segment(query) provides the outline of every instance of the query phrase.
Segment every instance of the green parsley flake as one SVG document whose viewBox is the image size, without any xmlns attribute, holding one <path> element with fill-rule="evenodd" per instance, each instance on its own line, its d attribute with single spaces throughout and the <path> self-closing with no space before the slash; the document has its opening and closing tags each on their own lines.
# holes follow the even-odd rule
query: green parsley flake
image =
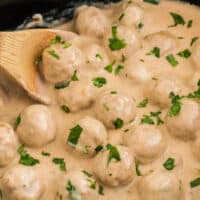
<svg viewBox="0 0 200 200">
<path fill-rule="evenodd" d="M 139 163 L 135 158 L 135 169 L 137 176 L 142 176 L 142 174 L 139 168 Z"/>
<path fill-rule="evenodd" d="M 200 99 L 200 79 L 197 83 L 198 89 L 197 90 L 193 92 L 188 94 L 189 95 L 185 96 L 189 98 Z"/>
<path fill-rule="evenodd" d="M 198 37 L 193 37 L 191 40 L 190 46 L 191 46 L 200 38 Z"/>
<path fill-rule="evenodd" d="M 118 162 L 121 160 L 120 154 L 119 153 L 117 147 L 110 145 L 112 144 L 107 144 L 106 147 L 108 151 L 109 149 L 108 165 L 112 159 L 113 159 Z"/>
<path fill-rule="evenodd" d="M 191 28 L 193 23 L 193 20 L 189 20 L 187 24 L 187 28 Z"/>
<path fill-rule="evenodd" d="M 95 149 L 96 154 L 98 154 L 102 149 L 103 151 L 103 146 L 102 145 L 98 145 Z"/>
<path fill-rule="evenodd" d="M 103 77 L 97 77 L 93 79 L 92 78 L 93 84 L 93 85 L 97 87 L 98 88 L 100 88 L 104 86 L 107 82 L 105 78 Z"/>
<path fill-rule="evenodd" d="M 173 18 L 174 22 L 174 24 L 168 27 L 174 27 L 178 25 L 185 25 L 185 22 L 184 18 L 180 15 L 176 13 L 172 12 L 170 12 L 170 14 Z"/>
<path fill-rule="evenodd" d="M 34 158 L 29 154 L 28 154 L 27 150 L 26 150 L 24 145 L 21 145 L 18 149 L 18 151 L 17 151 L 20 156 L 20 158 L 19 163 L 26 166 L 33 166 L 40 163 L 40 162 L 39 160 Z"/>
<path fill-rule="evenodd" d="M 54 87 L 54 89 L 63 89 L 69 86 L 70 85 L 70 81 L 61 81 L 63 82 L 56 83 Z"/>
<path fill-rule="evenodd" d="M 97 58 L 101 60 L 103 60 L 103 56 L 100 54 L 98 53 L 94 56 Z"/>
<path fill-rule="evenodd" d="M 137 105 L 137 107 L 142 108 L 146 107 L 148 104 L 148 99 L 147 98 L 143 100 Z"/>
<path fill-rule="evenodd" d="M 60 56 L 57 54 L 55 50 L 48 50 L 49 55 L 50 55 L 55 58 L 55 59 L 60 60 Z"/>
<path fill-rule="evenodd" d="M 58 165 L 59 165 L 61 171 L 66 171 L 66 169 L 65 160 L 62 158 L 53 158 L 52 161 L 54 163 Z"/>
<path fill-rule="evenodd" d="M 69 192 L 71 199 L 72 200 L 82 200 L 82 197 L 81 196 L 76 189 L 76 187 L 72 184 L 70 180 L 67 182 L 66 190 Z"/>
<path fill-rule="evenodd" d="M 123 64 L 126 60 L 126 58 L 124 54 L 122 54 L 121 61 Z"/>
<path fill-rule="evenodd" d="M 177 66 L 179 63 L 176 59 L 173 54 L 170 54 L 166 56 L 166 59 L 171 65 L 173 67 Z"/>
<path fill-rule="evenodd" d="M 99 185 L 99 189 L 98 192 L 100 195 L 104 195 L 104 189 L 102 185 Z"/>
<path fill-rule="evenodd" d="M 123 127 L 124 123 L 122 119 L 118 118 L 113 122 L 113 126 L 114 125 L 116 129 L 119 129 Z"/>
<path fill-rule="evenodd" d="M 65 105 L 61 105 L 61 109 L 66 113 L 70 113 L 70 111 L 69 107 Z"/>
<path fill-rule="evenodd" d="M 144 25 L 141 21 L 137 26 L 138 29 L 142 29 Z"/>
<path fill-rule="evenodd" d="M 117 51 L 126 47 L 126 43 L 124 39 L 119 39 L 117 35 L 117 27 L 116 25 L 112 27 L 112 38 L 109 39 L 109 46 L 112 51 Z"/>
<path fill-rule="evenodd" d="M 16 119 L 14 125 L 14 126 L 15 131 L 21 122 L 21 115 L 19 114 Z"/>
<path fill-rule="evenodd" d="M 125 14 L 123 12 L 118 19 L 120 21 L 124 18 Z"/>
<path fill-rule="evenodd" d="M 80 125 L 76 125 L 76 126 L 71 129 L 70 128 L 70 133 L 67 140 L 67 144 L 71 146 L 72 148 L 76 148 L 76 146 L 80 137 L 81 133 L 82 133 L 83 129 Z"/>
<path fill-rule="evenodd" d="M 148 115 L 143 115 L 142 119 L 141 120 L 142 125 L 143 124 L 147 124 L 154 125 L 155 123 L 152 118 Z"/>
<path fill-rule="evenodd" d="M 190 182 L 190 187 L 193 188 L 199 186 L 200 186 L 200 177 L 199 177 L 195 179 Z"/>
<path fill-rule="evenodd" d="M 168 158 L 163 165 L 164 168 L 170 171 L 174 169 L 175 167 L 175 159 L 173 158 Z"/>
<path fill-rule="evenodd" d="M 44 156 L 49 156 L 52 155 L 48 152 L 43 151 L 40 153 Z"/>
<path fill-rule="evenodd" d="M 123 66 L 119 64 L 116 68 L 115 71 L 115 75 L 118 75 L 121 71 L 122 69 L 123 71 L 124 66 Z"/>
<path fill-rule="evenodd" d="M 180 101 L 182 97 L 181 97 L 178 95 L 176 95 L 172 92 L 170 92 L 169 97 L 171 100 L 171 105 L 168 111 L 168 115 L 171 117 L 175 116 L 179 114 L 181 110 L 181 105 L 182 105 L 181 101 Z"/>
<path fill-rule="evenodd" d="M 157 122 L 156 123 L 159 127 L 159 125 L 164 123 L 164 122 L 160 117 L 161 112 L 159 111 L 157 112 L 150 112 L 150 114 L 151 116 L 156 118 Z"/>
<path fill-rule="evenodd" d="M 107 72 L 112 73 L 114 64 L 116 63 L 116 61 L 115 59 L 112 63 L 104 67 L 104 68 Z"/>
<path fill-rule="evenodd" d="M 189 58 L 191 55 L 191 51 L 189 49 L 185 49 L 185 50 L 178 52 L 177 55 L 184 58 Z"/>
<path fill-rule="evenodd" d="M 149 3 L 156 5 L 158 5 L 160 2 L 160 0 L 143 0 L 144 2 Z"/>
<path fill-rule="evenodd" d="M 158 58 L 160 58 L 160 48 L 156 47 L 155 47 L 148 53 L 146 54 L 149 55 L 153 55 Z"/>
<path fill-rule="evenodd" d="M 78 81 L 79 80 L 77 76 L 77 70 L 75 70 L 71 78 L 71 81 Z"/>
<path fill-rule="evenodd" d="M 63 45 L 63 48 L 67 48 L 71 46 L 71 43 L 67 42 L 63 40 L 62 39 L 58 34 L 57 36 L 56 36 L 52 39 L 50 41 L 50 45 L 54 45 L 59 43 Z"/>
</svg>

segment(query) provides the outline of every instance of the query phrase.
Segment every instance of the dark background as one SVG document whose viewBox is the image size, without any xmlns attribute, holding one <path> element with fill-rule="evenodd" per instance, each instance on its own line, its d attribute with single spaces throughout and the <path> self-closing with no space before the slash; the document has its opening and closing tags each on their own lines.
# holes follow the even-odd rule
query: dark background
<svg viewBox="0 0 200 200">
<path fill-rule="evenodd" d="M 45 18 L 51 22 L 51 20 L 63 18 L 64 19 L 69 19 L 73 16 L 73 12 L 76 6 L 80 5 L 81 4 L 93 4 L 99 2 L 109 3 L 110 2 L 116 2 L 119 0 L 74 0 L 76 1 L 70 0 L 0 0 L 0 30 L 12 30 L 14 29 L 20 24 L 28 17 L 32 16 L 33 13 L 45 13 Z M 183 0 L 185 1 L 196 4 L 196 5 L 200 5 L 200 0 Z"/>
</svg>

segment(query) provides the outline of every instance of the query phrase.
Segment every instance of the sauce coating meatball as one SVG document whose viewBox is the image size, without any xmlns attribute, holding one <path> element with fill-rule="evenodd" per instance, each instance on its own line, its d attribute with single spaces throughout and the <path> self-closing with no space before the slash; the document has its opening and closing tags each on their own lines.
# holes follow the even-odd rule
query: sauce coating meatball
<svg viewBox="0 0 200 200">
<path fill-rule="evenodd" d="M 154 126 L 150 125 L 147 125 L 143 124 L 145 125 L 140 125 L 133 130 L 133 131 L 129 133 L 124 136 L 125 140 L 125 141 L 130 149 L 134 152 L 136 157 L 138 161 L 145 164 L 151 162 L 159 157 L 165 151 L 166 147 L 166 142 L 160 129 Z"/>
<path fill-rule="evenodd" d="M 95 7 L 91 6 L 89 7 L 85 6 L 78 11 L 76 20 L 75 25 L 76 29 L 80 34 L 87 35 L 93 37 L 103 37 L 103 36 L 107 29 L 109 25 L 109 21 L 102 11 L 99 9 Z"/>
<path fill-rule="evenodd" d="M 94 164 L 95 163 L 102 163 L 94 166 L 94 171 L 97 177 L 105 184 L 109 186 L 116 187 L 116 186 L 125 185 L 131 182 L 134 177 L 135 173 L 134 170 L 133 157 L 128 148 L 124 146 L 113 146 L 109 144 L 106 146 L 106 150 L 101 151 L 95 158 Z M 116 157 L 112 157 L 112 154 L 114 151 L 119 155 Z"/>
<path fill-rule="evenodd" d="M 0 166 L 5 166 L 11 162 L 14 158 L 15 157 L 18 145 L 18 141 L 14 131 L 12 127 L 8 124 L 3 122 L 0 122 Z"/>
<path fill-rule="evenodd" d="M 92 84 L 92 81 L 91 81 L 87 79 L 81 79 L 83 80 L 75 81 L 70 83 L 69 87 L 66 88 L 58 91 L 58 101 L 61 106 L 63 105 L 68 106 L 71 112 L 76 112 L 80 110 L 88 107 L 93 103 L 95 95 L 95 90 Z"/>
<path fill-rule="evenodd" d="M 186 139 L 193 138 L 195 134 L 194 134 L 197 129 L 199 128 L 200 112 L 199 104 L 193 100 L 187 99 L 183 99 L 181 105 L 182 103 L 181 109 L 179 114 L 175 116 L 167 116 L 166 120 L 166 124 L 168 129 L 172 135 L 176 136 L 182 139 Z"/>
<path fill-rule="evenodd" d="M 94 155 L 96 151 L 95 150 L 97 146 L 102 145 L 106 142 L 107 138 L 107 132 L 103 124 L 99 121 L 92 117 L 87 116 L 85 117 L 77 122 L 77 123 L 82 129 L 82 131 L 75 149 L 79 154 L 84 154 L 88 156 L 92 156 Z M 68 136 L 69 138 L 69 135 Z"/>
<path fill-rule="evenodd" d="M 60 189 L 59 194 L 62 194 L 63 199 L 69 200 L 74 199 L 80 199 L 85 200 L 89 199 L 93 200 L 97 200 L 99 199 L 98 188 L 98 184 L 92 174 L 84 170 L 76 169 L 77 170 L 72 170 L 68 172 L 67 173 L 64 177 L 62 181 Z"/>
<path fill-rule="evenodd" d="M 17 131 L 19 138 L 22 142 L 28 146 L 35 147 L 41 147 L 49 143 L 53 140 L 54 140 L 56 133 L 56 127 L 54 119 L 51 112 L 50 111 L 46 106 L 37 104 L 39 105 L 32 105 L 27 107 L 21 114 L 21 121 L 17 129 Z"/>
<path fill-rule="evenodd" d="M 43 51 L 42 58 L 42 72 L 45 79 L 50 82 L 55 83 L 70 79 L 70 78 L 75 70 L 85 62 L 85 59 L 83 54 L 81 50 L 77 47 L 73 45 L 72 45 L 67 48 L 63 47 L 63 44 L 56 44 L 47 48 Z"/>
<path fill-rule="evenodd" d="M 118 121 L 123 121 L 124 124 L 128 123 L 135 115 L 135 111 L 136 107 L 135 103 L 130 97 L 119 91 L 113 94 L 112 91 L 108 90 L 100 94 L 96 101 L 95 106 L 95 111 L 97 118 L 101 120 L 107 127 L 112 128 L 118 128 L 115 123 Z"/>
<path fill-rule="evenodd" d="M 45 189 L 45 186 L 43 182 L 35 169 L 30 167 L 26 167 L 21 165 L 17 165 L 7 171 L 4 175 L 1 181 L 4 196 L 9 200 L 40 200 L 42 197 L 43 193 Z"/>
<path fill-rule="evenodd" d="M 161 172 L 155 172 L 143 177 L 139 183 L 139 195 L 141 199 L 142 200 L 179 200 L 181 199 L 180 184 L 179 180 L 172 174 Z"/>
</svg>

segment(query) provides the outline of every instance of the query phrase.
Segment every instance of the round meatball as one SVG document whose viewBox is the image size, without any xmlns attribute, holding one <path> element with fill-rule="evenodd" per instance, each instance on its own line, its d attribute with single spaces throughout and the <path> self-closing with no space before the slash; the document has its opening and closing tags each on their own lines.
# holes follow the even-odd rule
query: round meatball
<svg viewBox="0 0 200 200">
<path fill-rule="evenodd" d="M 99 38 L 103 37 L 103 36 L 107 29 L 109 25 L 109 21 L 108 19 L 101 10 L 95 7 L 91 6 L 90 7 L 86 6 L 78 10 L 75 25 L 77 31 L 81 34 L 93 37 L 97 37 Z"/>
<path fill-rule="evenodd" d="M 161 108 L 169 107 L 171 103 L 170 97 L 169 99 L 169 95 L 172 91 L 175 94 L 182 94 L 184 89 L 183 90 L 183 86 L 179 83 L 179 81 L 173 77 L 159 76 L 161 77 L 157 80 L 150 80 L 148 84 L 147 85 L 145 92 L 145 96 L 146 96 L 155 103 L 159 105 Z"/>
<path fill-rule="evenodd" d="M 92 44 L 88 46 L 87 46 L 85 50 L 84 51 L 84 52 L 86 56 L 86 63 L 90 65 L 91 66 L 90 69 L 90 71 L 92 67 L 94 70 L 105 67 L 107 65 L 111 62 L 110 61 L 106 51 L 104 48 L 96 44 Z"/>
<path fill-rule="evenodd" d="M 114 187 L 127 184 L 131 182 L 135 175 L 134 169 L 133 158 L 133 157 L 128 148 L 124 146 L 113 146 L 109 144 L 106 146 L 106 150 L 101 151 L 95 158 L 95 162 L 93 163 L 101 163 L 99 164 L 94 166 L 94 171 L 97 177 L 105 184 L 109 186 L 113 186 Z M 115 152 L 115 157 L 113 156 L 113 152 Z M 117 158 L 116 156 L 116 151 L 118 154 Z"/>
<path fill-rule="evenodd" d="M 17 138 L 13 129 L 9 124 L 2 122 L 0 122 L 0 165 L 1 167 L 4 166 L 8 165 L 14 158 L 17 151 L 18 146 L 18 142 Z"/>
<path fill-rule="evenodd" d="M 136 106 L 134 101 L 128 96 L 123 93 L 118 91 L 118 92 L 113 94 L 112 92 L 108 90 L 100 94 L 96 101 L 95 106 L 95 111 L 97 118 L 101 120 L 107 127 L 112 128 L 120 128 L 116 125 L 117 121 L 122 121 L 124 125 L 125 124 L 129 122 L 135 116 L 136 110 Z"/>
<path fill-rule="evenodd" d="M 135 58 L 133 59 L 129 59 L 125 65 L 125 69 L 123 71 L 124 74 L 135 82 L 138 83 L 143 83 L 147 81 L 152 77 L 152 73 L 150 71 L 145 65 L 145 63 L 138 60 L 135 60 Z"/>
<path fill-rule="evenodd" d="M 116 27 L 116 32 L 117 38 L 124 41 L 125 45 L 125 46 L 120 49 L 114 50 L 113 51 L 110 47 L 110 50 L 114 58 L 118 60 L 121 60 L 122 55 L 126 56 L 124 57 L 129 57 L 133 55 L 133 53 L 137 51 L 141 46 L 141 42 L 136 30 L 129 27 L 127 27 L 123 25 L 120 25 Z M 108 33 L 105 37 L 105 45 L 108 49 L 110 43 L 110 39 L 113 38 L 113 30 L 108 32 Z M 111 28 L 113 29 L 113 27 Z"/>
<path fill-rule="evenodd" d="M 178 41 L 176 37 L 170 33 L 166 31 L 162 31 L 148 35 L 145 38 L 146 43 L 147 41 L 147 45 L 150 49 L 154 49 L 152 48 L 156 47 L 160 48 L 160 54 L 161 56 L 167 53 L 168 53 L 174 49 L 177 48 L 178 44 Z"/>
<path fill-rule="evenodd" d="M 54 44 L 56 45 L 52 45 L 44 50 L 42 56 L 42 72 L 45 79 L 50 82 L 55 83 L 63 81 L 70 78 L 76 69 L 80 66 L 85 63 L 85 59 L 83 54 L 81 50 L 77 47 L 72 45 L 67 48 L 63 48 L 63 44 Z"/>
<path fill-rule="evenodd" d="M 84 154 L 89 156 L 93 156 L 95 153 L 95 148 L 100 145 L 103 145 L 107 139 L 107 132 L 103 124 L 99 121 L 92 117 L 87 116 L 77 122 L 77 123 L 82 129 L 82 131 L 77 144 L 76 147 L 75 151 L 79 153 L 80 154 Z M 69 135 L 68 136 L 69 138 Z"/>
<path fill-rule="evenodd" d="M 131 5 L 126 7 L 123 12 L 124 14 L 124 15 L 121 21 L 122 24 L 128 26 L 133 27 L 139 24 L 143 18 L 143 10 L 139 5 L 133 4 Z"/>
<path fill-rule="evenodd" d="M 200 69 L 199 56 L 200 58 L 200 42 L 196 42 L 193 47 L 192 52 L 191 58 L 195 66 L 199 69 Z"/>
<path fill-rule="evenodd" d="M 30 167 L 28 167 L 21 165 L 17 165 L 7 171 L 4 175 L 1 181 L 3 193 L 7 200 L 36 200 L 42 199 L 42 196 L 44 192 L 45 188 L 44 184 L 39 175 L 35 169 Z"/>
<path fill-rule="evenodd" d="M 41 147 L 49 143 L 54 140 L 56 133 L 56 128 L 55 121 L 50 111 L 47 106 L 41 105 L 32 105 L 28 107 L 21 113 L 21 121 L 17 129 L 17 132 L 19 137 L 22 142 L 28 146 L 35 147 Z"/>
<path fill-rule="evenodd" d="M 166 141 L 162 133 L 159 128 L 155 127 L 156 126 L 149 125 L 143 124 L 145 125 L 140 125 L 137 127 L 131 132 L 126 134 L 125 137 L 125 141 L 128 146 L 134 152 L 136 157 L 138 161 L 145 164 L 151 162 L 161 156 L 165 150 L 166 148 Z"/>
<path fill-rule="evenodd" d="M 148 175 L 143 177 L 139 183 L 139 195 L 141 200 L 180 200 L 181 198 L 180 186 L 180 182 L 174 174 L 167 173 L 161 172 L 153 172 Z"/>
<path fill-rule="evenodd" d="M 74 199 L 81 199 L 85 200 L 87 199 L 94 200 L 98 200 L 99 198 L 98 189 L 99 187 L 94 177 L 91 173 L 84 170 L 76 169 L 77 170 L 73 170 L 69 171 L 61 181 L 61 185 L 59 193 L 62 194 L 63 199 L 69 200 Z M 75 191 L 77 192 L 72 192 Z"/>
<path fill-rule="evenodd" d="M 183 99 L 181 102 L 181 109 L 179 114 L 175 116 L 167 116 L 166 121 L 166 123 L 167 127 L 171 134 L 180 138 L 185 139 L 193 138 L 195 134 L 194 134 L 196 130 L 200 127 L 199 122 L 200 124 L 200 109 L 198 103 L 193 100 L 189 99 Z"/>
<path fill-rule="evenodd" d="M 71 82 L 69 86 L 64 89 L 58 91 L 58 101 L 61 106 L 63 105 L 68 106 L 71 112 L 76 112 L 80 110 L 88 107 L 93 103 L 95 95 L 95 90 L 92 84 L 92 81 L 91 81 L 87 79 L 81 79 L 83 80 Z"/>
</svg>

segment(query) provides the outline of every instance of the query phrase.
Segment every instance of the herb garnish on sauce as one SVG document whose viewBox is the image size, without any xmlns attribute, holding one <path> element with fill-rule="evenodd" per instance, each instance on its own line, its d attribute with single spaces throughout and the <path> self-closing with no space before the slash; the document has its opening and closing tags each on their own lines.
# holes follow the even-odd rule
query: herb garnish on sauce
<svg viewBox="0 0 200 200">
<path fill-rule="evenodd" d="M 148 99 L 147 98 L 143 100 L 137 105 L 137 107 L 142 108 L 146 107 L 148 103 Z"/>
<path fill-rule="evenodd" d="M 191 40 L 190 46 L 191 46 L 200 38 L 196 36 L 197 37 L 193 37 Z"/>
<path fill-rule="evenodd" d="M 61 171 L 66 171 L 65 160 L 62 158 L 53 158 L 52 161 L 54 163 L 58 165 L 59 165 Z"/>
<path fill-rule="evenodd" d="M 160 0 L 143 0 L 144 2 L 149 3 L 156 5 L 158 5 L 160 2 Z"/>
<path fill-rule="evenodd" d="M 172 171 L 175 167 L 175 159 L 173 158 L 168 158 L 163 165 L 164 168 L 170 171 L 171 169 Z"/>
<path fill-rule="evenodd" d="M 118 151 L 117 147 L 114 146 L 110 144 L 107 144 L 106 147 L 108 151 L 109 149 L 108 165 L 112 159 L 117 160 L 115 161 L 120 161 L 121 159 L 120 155 Z"/>
<path fill-rule="evenodd" d="M 176 59 L 173 54 L 170 54 L 166 56 L 166 59 L 171 65 L 173 67 L 177 66 L 179 63 Z"/>
<path fill-rule="evenodd" d="M 189 58 L 191 55 L 191 51 L 189 49 L 185 49 L 185 50 L 178 52 L 177 55 L 184 58 Z"/>
<path fill-rule="evenodd" d="M 180 100 L 183 98 L 178 95 L 176 95 L 172 92 L 170 92 L 169 97 L 171 100 L 171 105 L 168 111 L 168 114 L 170 117 L 178 115 L 180 113 L 181 107 L 182 104 Z"/>
<path fill-rule="evenodd" d="M 82 197 L 81 196 L 76 189 L 76 187 L 72 184 L 70 180 L 67 182 L 67 184 L 66 189 L 69 193 L 72 200 L 82 200 Z"/>
<path fill-rule="evenodd" d="M 60 60 L 60 56 L 57 54 L 55 50 L 48 50 L 48 54 L 55 58 L 55 59 Z"/>
<path fill-rule="evenodd" d="M 59 82 L 54 85 L 54 88 L 57 89 L 63 89 L 69 86 L 70 85 L 70 81 L 61 81 L 63 82 Z"/>
<path fill-rule="evenodd" d="M 195 179 L 190 182 L 190 187 L 193 188 L 199 186 L 200 186 L 200 177 L 199 177 Z"/>
<path fill-rule="evenodd" d="M 70 133 L 67 140 L 67 144 L 71 146 L 72 148 L 76 148 L 76 146 L 80 137 L 81 133 L 82 133 L 83 129 L 80 125 L 76 125 L 76 126 L 71 129 L 70 128 Z"/>
<path fill-rule="evenodd" d="M 172 12 L 170 12 L 170 14 L 173 18 L 174 22 L 174 24 L 168 27 L 174 27 L 178 25 L 185 25 L 185 21 L 183 17 L 179 14 Z"/>
<path fill-rule="evenodd" d="M 113 126 L 114 125 L 116 129 L 119 129 L 123 127 L 124 123 L 122 119 L 118 118 L 113 122 Z"/>
<path fill-rule="evenodd" d="M 105 78 L 103 77 L 97 77 L 93 79 L 92 78 L 93 84 L 93 85 L 97 87 L 98 88 L 104 87 L 102 86 L 105 85 L 107 82 Z"/>
</svg>

